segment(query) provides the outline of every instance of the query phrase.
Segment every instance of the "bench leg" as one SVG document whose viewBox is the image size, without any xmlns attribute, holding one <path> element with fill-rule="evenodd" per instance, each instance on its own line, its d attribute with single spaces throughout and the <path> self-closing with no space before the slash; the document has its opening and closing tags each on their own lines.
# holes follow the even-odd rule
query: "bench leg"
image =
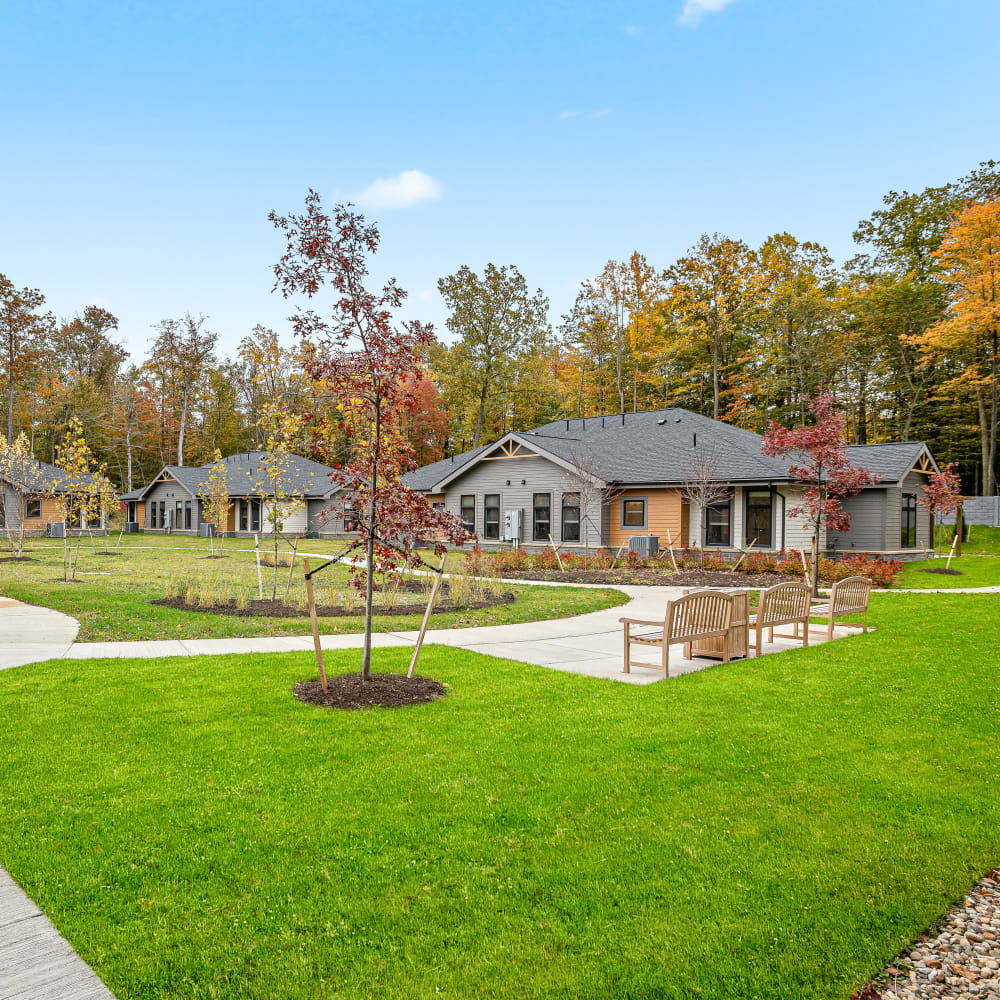
<svg viewBox="0 0 1000 1000">
<path fill-rule="evenodd" d="M 628 623 L 624 623 L 624 673 L 630 673 L 630 627 Z"/>
<path fill-rule="evenodd" d="M 834 631 L 834 620 L 832 614 L 828 624 L 827 631 L 827 640 L 832 642 Z"/>
<path fill-rule="evenodd" d="M 662 669 L 664 678 L 669 677 L 669 652 L 670 646 L 664 635 L 664 641 L 662 647 Z"/>
<path fill-rule="evenodd" d="M 803 648 L 808 647 L 809 641 L 809 622 L 807 618 L 803 623 L 802 636 Z M 798 629 L 798 623 L 796 626 L 796 632 Z"/>
</svg>

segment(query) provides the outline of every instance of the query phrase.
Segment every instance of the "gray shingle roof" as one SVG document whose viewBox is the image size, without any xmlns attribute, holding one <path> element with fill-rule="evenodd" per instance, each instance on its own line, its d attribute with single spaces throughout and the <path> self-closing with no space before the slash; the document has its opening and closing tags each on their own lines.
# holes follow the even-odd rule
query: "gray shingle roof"
<svg viewBox="0 0 1000 1000">
<path fill-rule="evenodd" d="M 251 451 L 228 456 L 223 459 L 230 496 L 240 497 L 254 494 L 257 490 L 254 483 L 266 477 L 262 465 L 265 452 Z M 329 477 L 334 470 L 318 462 L 299 456 L 292 455 L 290 463 L 288 479 L 293 488 L 299 491 L 307 498 L 324 498 L 336 489 Z M 196 496 L 208 479 L 214 462 L 204 466 L 165 466 L 164 471 Z M 141 499 L 150 486 L 128 495 L 127 499 Z"/>
<path fill-rule="evenodd" d="M 36 466 L 40 468 L 42 474 L 38 484 L 32 487 L 40 492 L 51 490 L 56 482 L 64 478 L 66 475 L 65 471 L 52 464 L 39 460 L 34 460 Z M 88 474 L 85 479 L 89 481 L 92 477 Z"/>
<path fill-rule="evenodd" d="M 565 461 L 586 461 L 609 483 L 624 486 L 657 483 L 677 485 L 694 476 L 696 463 L 712 457 L 719 480 L 731 482 L 789 482 L 788 460 L 768 457 L 761 453 L 762 438 L 758 434 L 679 408 L 669 408 L 624 415 L 624 422 L 620 414 L 552 422 L 516 436 Z M 883 474 L 886 480 L 897 480 L 908 471 L 924 446 L 921 442 L 902 445 L 875 445 L 848 449 L 852 463 Z M 429 491 L 495 445 L 491 444 L 432 464 L 408 474 L 403 481 L 413 489 Z"/>
<path fill-rule="evenodd" d="M 851 464 L 882 475 L 884 483 L 897 482 L 905 477 L 926 447 L 925 442 L 901 442 L 880 444 L 848 446 L 847 451 Z"/>
</svg>

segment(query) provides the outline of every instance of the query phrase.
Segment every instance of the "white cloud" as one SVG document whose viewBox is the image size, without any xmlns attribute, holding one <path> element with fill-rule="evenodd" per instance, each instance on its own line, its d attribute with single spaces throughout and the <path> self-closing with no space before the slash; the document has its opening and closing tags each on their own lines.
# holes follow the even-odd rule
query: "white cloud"
<svg viewBox="0 0 1000 1000">
<path fill-rule="evenodd" d="M 584 113 L 578 110 L 568 110 L 560 113 L 560 119 L 565 120 L 574 118 L 579 117 Z"/>
<path fill-rule="evenodd" d="M 624 29 L 626 34 L 632 36 L 636 36 L 640 35 L 642 31 L 642 27 L 637 25 L 626 25 Z"/>
<path fill-rule="evenodd" d="M 736 0 L 685 0 L 682 10 L 677 20 L 679 25 L 694 26 L 698 25 L 705 14 L 716 13 L 720 12 Z"/>
<path fill-rule="evenodd" d="M 418 170 L 406 170 L 393 177 L 375 179 L 358 197 L 358 203 L 372 208 L 395 207 L 406 207 L 422 201 L 436 199 L 441 194 L 442 184 L 427 174 Z"/>
</svg>

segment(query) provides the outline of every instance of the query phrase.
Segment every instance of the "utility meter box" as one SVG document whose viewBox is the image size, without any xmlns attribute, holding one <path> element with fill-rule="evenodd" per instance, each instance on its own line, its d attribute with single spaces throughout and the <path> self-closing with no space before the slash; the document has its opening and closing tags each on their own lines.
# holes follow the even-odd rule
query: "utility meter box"
<svg viewBox="0 0 1000 1000">
<path fill-rule="evenodd" d="M 504 511 L 504 525 L 503 540 L 518 545 L 522 538 L 522 529 L 523 513 L 521 509 L 509 509 Z"/>
</svg>

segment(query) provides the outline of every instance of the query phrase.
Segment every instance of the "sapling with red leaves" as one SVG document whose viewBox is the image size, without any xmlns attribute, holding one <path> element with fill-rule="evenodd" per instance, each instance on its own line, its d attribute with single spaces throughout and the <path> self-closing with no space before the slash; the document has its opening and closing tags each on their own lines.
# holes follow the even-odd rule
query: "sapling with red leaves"
<svg viewBox="0 0 1000 1000">
<path fill-rule="evenodd" d="M 928 483 L 922 487 L 922 493 L 917 499 L 917 504 L 930 513 L 935 529 L 936 540 L 940 551 L 941 520 L 944 516 L 957 511 L 963 504 L 959 474 L 955 471 L 957 463 L 953 462 L 938 471 L 930 473 Z"/>
<path fill-rule="evenodd" d="M 785 427 L 770 421 L 764 436 L 762 454 L 773 457 L 790 457 L 789 475 L 805 487 L 801 503 L 788 509 L 789 516 L 803 518 L 810 527 L 813 540 L 811 583 L 815 592 L 818 588 L 820 541 L 824 529 L 843 533 L 850 529 L 851 515 L 843 509 L 842 502 L 881 480 L 881 475 L 853 466 L 848 459 L 844 436 L 845 421 L 831 392 L 821 391 L 806 403 L 814 421 L 807 426 Z"/>
<path fill-rule="evenodd" d="M 291 322 L 302 343 L 305 369 L 314 383 L 336 399 L 339 416 L 313 415 L 318 437 L 349 436 L 349 455 L 330 478 L 351 496 L 350 505 L 359 512 L 357 545 L 364 550 L 363 569 L 352 563 L 354 582 L 365 590 L 365 616 L 362 678 L 370 680 L 374 574 L 398 576 L 403 569 L 424 564 L 414 545 L 419 538 L 434 538 L 434 552 L 442 557 L 448 543 L 462 545 L 469 537 L 458 517 L 433 508 L 425 497 L 402 484 L 402 476 L 418 466 L 413 450 L 398 429 L 407 423 L 403 418 L 419 405 L 418 388 L 423 377 L 418 357 L 434 341 L 431 325 L 393 318 L 407 296 L 392 277 L 378 292 L 367 288 L 369 260 L 378 251 L 380 231 L 349 205 L 337 205 L 328 214 L 318 193 L 310 190 L 305 200 L 305 214 L 268 217 L 286 239 L 285 253 L 274 267 L 275 287 L 286 299 L 300 294 L 311 300 L 325 290 L 334 298 L 325 316 L 310 308 L 297 310 Z"/>
</svg>

